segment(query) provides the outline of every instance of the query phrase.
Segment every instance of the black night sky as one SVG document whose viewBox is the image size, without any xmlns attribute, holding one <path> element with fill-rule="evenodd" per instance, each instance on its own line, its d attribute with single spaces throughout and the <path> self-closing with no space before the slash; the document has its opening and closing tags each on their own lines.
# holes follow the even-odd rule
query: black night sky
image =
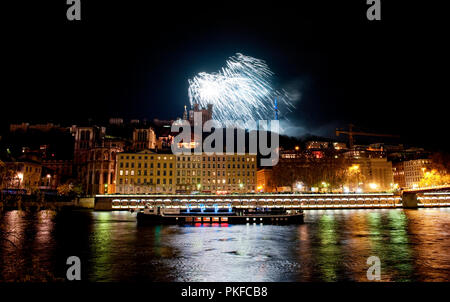
<svg viewBox="0 0 450 302">
<path fill-rule="evenodd" d="M 367 1 L 310 1 L 305 4 L 301 1 L 245 2 L 236 1 L 181 4 L 167 1 L 162 8 L 152 4 L 131 4 L 127 1 L 82 1 L 82 22 L 67 22 L 65 1 L 46 1 L 20 2 L 4 10 L 6 24 L 3 28 L 3 77 L 1 124 L 26 121 L 70 123 L 92 119 L 105 119 L 111 117 L 161 119 L 181 117 L 184 104 L 188 104 L 187 80 L 202 71 L 216 72 L 228 57 L 238 52 L 265 60 L 276 75 L 278 87 L 300 91 L 301 97 L 290 117 L 299 127 L 299 135 L 310 133 L 332 137 L 335 127 L 352 123 L 369 131 L 399 134 L 407 141 L 434 147 L 441 146 L 448 148 L 448 113 L 445 107 L 449 95 L 441 93 L 448 76 L 440 76 L 438 70 L 444 68 L 448 52 L 444 27 L 435 15 L 438 7 L 430 8 L 404 1 L 382 1 L 382 21 L 368 21 L 366 17 Z"/>
</svg>

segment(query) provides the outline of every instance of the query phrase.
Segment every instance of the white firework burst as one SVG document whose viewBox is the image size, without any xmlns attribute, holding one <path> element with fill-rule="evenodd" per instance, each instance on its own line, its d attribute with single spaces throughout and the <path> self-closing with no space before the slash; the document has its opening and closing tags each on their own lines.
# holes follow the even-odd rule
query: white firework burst
<svg viewBox="0 0 450 302">
<path fill-rule="evenodd" d="M 219 72 L 211 73 L 201 72 L 193 78 L 188 80 L 189 86 L 188 94 L 191 105 L 196 103 L 206 108 L 207 104 L 213 104 L 213 119 L 226 123 L 231 120 L 270 120 L 274 118 L 274 103 L 276 98 L 279 106 L 289 111 L 294 108 L 289 95 L 286 91 L 282 90 L 279 91 L 273 88 L 273 80 L 274 74 L 263 60 L 237 53 L 226 61 L 226 66 L 222 68 Z"/>
</svg>

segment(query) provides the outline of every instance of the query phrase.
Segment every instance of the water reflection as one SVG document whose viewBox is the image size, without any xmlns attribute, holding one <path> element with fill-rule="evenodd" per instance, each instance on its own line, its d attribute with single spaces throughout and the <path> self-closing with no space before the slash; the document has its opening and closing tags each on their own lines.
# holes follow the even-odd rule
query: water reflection
<svg viewBox="0 0 450 302">
<path fill-rule="evenodd" d="M 46 281 L 57 280 L 53 274 L 54 268 L 52 265 L 52 251 L 54 247 L 54 242 L 52 234 L 54 225 L 53 220 L 55 212 L 48 210 L 33 213 L 29 213 L 21 211 L 9 211 L 4 213 L 0 218 L 0 225 L 1 229 L 0 236 L 0 280 L 5 281 Z"/>
<path fill-rule="evenodd" d="M 66 258 L 75 255 L 80 257 L 83 265 L 82 278 L 91 281 L 327 281 L 366 281 L 367 258 L 373 255 L 381 258 L 382 281 L 449 281 L 450 271 L 450 209 L 425 209 L 421 210 L 382 209 L 378 210 L 327 210 L 307 211 L 304 225 L 274 226 L 257 224 L 237 225 L 159 226 L 137 226 L 134 214 L 126 212 L 102 212 L 80 211 L 60 212 L 40 211 L 36 213 L 4 212 L 0 218 L 2 237 L 0 244 L 0 280 L 23 280 L 25 275 L 32 280 L 65 278 Z"/>
<path fill-rule="evenodd" d="M 448 251 L 450 251 L 450 219 L 442 219 L 444 214 L 446 218 L 450 216 L 450 209 L 447 208 L 443 209 L 421 209 L 417 211 L 406 211 L 404 214 L 408 223 L 408 236 L 413 252 L 414 266 L 411 270 L 414 280 L 423 281 L 429 280 L 438 281 L 448 281 L 450 274 L 450 263 L 448 255 Z"/>
</svg>

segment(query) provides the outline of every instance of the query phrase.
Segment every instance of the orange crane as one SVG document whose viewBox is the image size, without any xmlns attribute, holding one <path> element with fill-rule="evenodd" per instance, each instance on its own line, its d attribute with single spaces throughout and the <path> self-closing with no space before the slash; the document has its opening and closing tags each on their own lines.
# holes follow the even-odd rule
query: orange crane
<svg viewBox="0 0 450 302">
<path fill-rule="evenodd" d="M 341 134 L 347 134 L 349 138 L 349 147 L 352 148 L 354 140 L 354 136 L 363 136 L 382 137 L 390 137 L 397 138 L 401 137 L 399 135 L 385 134 L 370 133 L 358 131 L 353 131 L 354 124 L 349 124 L 349 130 L 337 129 L 336 130 L 336 136 L 338 136 Z"/>
</svg>

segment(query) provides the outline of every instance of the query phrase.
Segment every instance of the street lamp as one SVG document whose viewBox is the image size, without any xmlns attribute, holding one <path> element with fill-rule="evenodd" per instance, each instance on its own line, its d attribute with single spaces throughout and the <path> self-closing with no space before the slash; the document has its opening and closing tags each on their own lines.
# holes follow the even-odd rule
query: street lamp
<svg viewBox="0 0 450 302">
<path fill-rule="evenodd" d="M 50 187 L 51 183 L 51 175 L 49 174 L 46 175 L 47 179 L 47 186 Z"/>
<path fill-rule="evenodd" d="M 20 186 L 23 179 L 23 173 L 18 173 L 17 176 L 19 180 L 18 185 L 19 190 L 20 188 Z"/>
<path fill-rule="evenodd" d="M 370 183 L 369 186 L 371 190 L 376 190 L 378 187 L 379 186 L 375 183 Z"/>
</svg>

